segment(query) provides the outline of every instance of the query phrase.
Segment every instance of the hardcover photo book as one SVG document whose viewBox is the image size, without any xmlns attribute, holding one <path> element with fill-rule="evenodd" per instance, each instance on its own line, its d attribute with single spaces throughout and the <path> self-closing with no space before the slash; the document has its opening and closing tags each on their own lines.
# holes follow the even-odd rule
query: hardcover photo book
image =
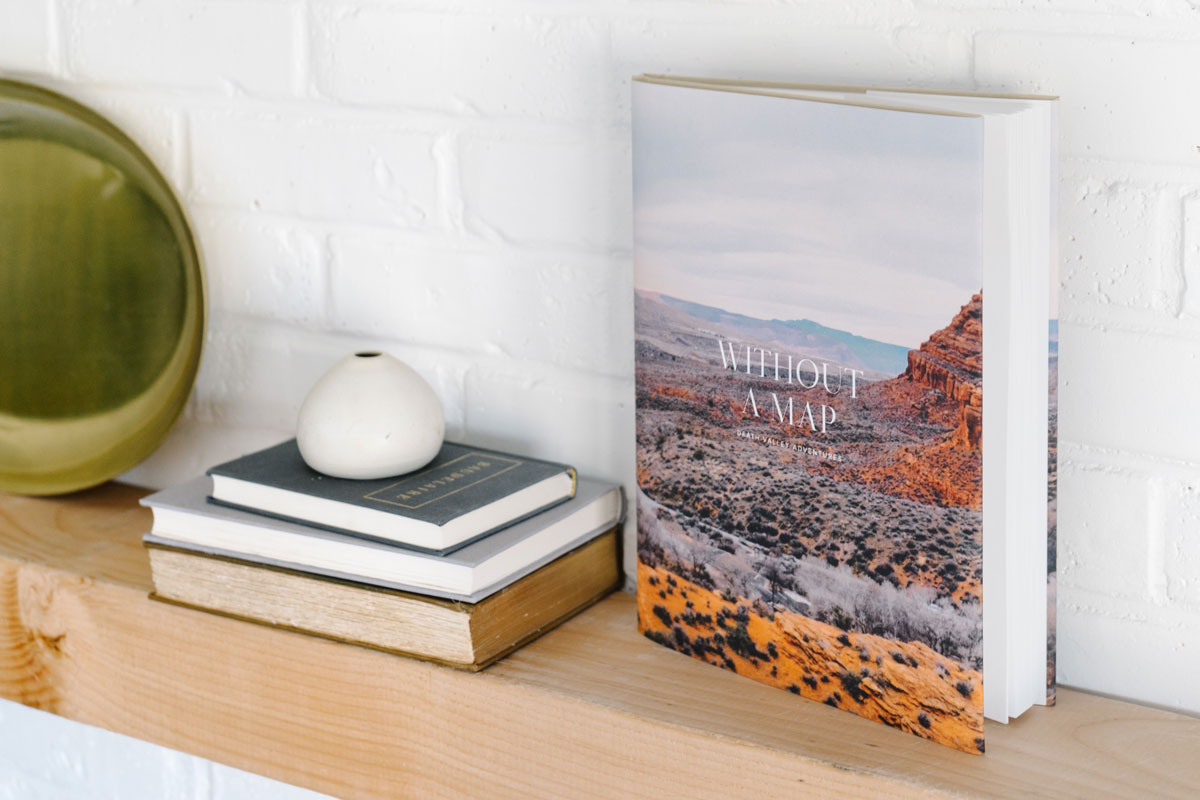
<svg viewBox="0 0 1200 800">
<path fill-rule="evenodd" d="M 984 752 L 984 717 L 1001 722 L 1053 701 L 1057 360 L 1058 354 L 1055 204 L 1057 115 L 1054 98 L 641 76 L 633 85 L 638 624 L 644 636 L 695 659 L 960 750 Z"/>
</svg>

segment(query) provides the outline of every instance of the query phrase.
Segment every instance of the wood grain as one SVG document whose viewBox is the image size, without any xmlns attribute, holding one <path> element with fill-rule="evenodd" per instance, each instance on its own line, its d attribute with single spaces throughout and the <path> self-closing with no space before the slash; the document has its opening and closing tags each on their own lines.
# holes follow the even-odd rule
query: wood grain
<svg viewBox="0 0 1200 800">
<path fill-rule="evenodd" d="M 151 518 L 133 505 L 139 490 L 113 485 L 55 501 L 0 496 L 0 696 L 339 797 L 857 797 L 1194 797 L 1200 781 L 1200 720 L 1068 690 L 1061 691 L 1056 709 L 1035 709 L 1010 726 L 989 725 L 987 756 L 962 754 L 699 663 L 644 640 L 635 632 L 633 598 L 616 595 L 478 675 L 152 602 L 144 552 L 138 543 Z"/>
</svg>

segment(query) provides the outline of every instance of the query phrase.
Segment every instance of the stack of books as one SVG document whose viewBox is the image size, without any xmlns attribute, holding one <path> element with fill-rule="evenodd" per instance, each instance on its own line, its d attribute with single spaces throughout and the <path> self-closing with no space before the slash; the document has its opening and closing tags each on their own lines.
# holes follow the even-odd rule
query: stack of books
<svg viewBox="0 0 1200 800">
<path fill-rule="evenodd" d="M 191 482 L 150 495 L 142 501 L 154 511 L 153 531 L 143 538 L 149 552 L 156 599 L 242 619 L 431 660 L 470 670 L 481 669 L 608 594 L 621 584 L 619 527 L 625 509 L 618 485 L 580 478 L 566 465 L 449 443 L 428 466 L 412 474 L 377 480 L 347 480 L 320 475 L 305 464 L 294 439 L 219 466 Z"/>
</svg>

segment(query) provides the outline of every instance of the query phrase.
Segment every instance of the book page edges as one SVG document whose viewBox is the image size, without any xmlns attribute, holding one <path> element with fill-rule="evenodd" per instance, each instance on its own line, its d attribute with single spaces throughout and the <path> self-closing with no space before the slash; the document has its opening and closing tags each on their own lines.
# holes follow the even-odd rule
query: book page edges
<svg viewBox="0 0 1200 800">
<path fill-rule="evenodd" d="M 933 95 L 1040 101 L 1059 100 L 1059 95 L 1049 95 L 1025 93 L 988 92 L 972 90 L 943 90 L 861 85 L 817 84 L 794 82 L 764 81 L 741 79 L 712 78 L 692 76 L 677 76 L 661 74 L 646 74 L 633 79 L 651 79 L 655 82 L 680 82 L 690 84 L 788 90 L 793 91 L 833 91 L 853 93 L 866 93 L 876 91 L 881 91 L 922 95 Z"/>
<path fill-rule="evenodd" d="M 891 103 L 849 100 L 837 98 L 798 95 L 782 91 L 775 91 L 744 86 L 711 82 L 697 82 L 648 76 L 639 76 L 633 79 L 638 82 L 685 88 L 795 100 L 906 113 L 916 113 L 942 116 L 976 118 L 983 115 L 972 113 L 932 109 Z M 831 91 L 828 87 L 821 91 Z"/>
<path fill-rule="evenodd" d="M 621 547 L 619 529 L 613 527 L 598 537 L 583 544 L 523 579 L 476 603 L 456 602 L 307 573 L 164 545 L 156 542 L 146 542 L 148 548 L 180 554 L 190 559 L 222 562 L 253 571 L 262 570 L 278 572 L 300 579 L 332 583 L 354 590 L 377 592 L 411 602 L 436 606 L 464 617 L 469 635 L 460 645 L 472 652 L 473 660 L 461 660 L 387 646 L 382 644 L 297 625 L 293 625 L 186 601 L 156 591 L 149 594 L 152 600 L 260 625 L 304 634 L 471 671 L 481 670 L 594 604 L 618 588 L 623 580 L 619 559 Z M 587 591 L 586 598 L 567 598 L 562 612 L 540 622 L 511 641 L 502 637 L 494 643 L 482 638 L 476 624 L 480 614 L 487 616 L 493 607 L 505 605 L 505 600 L 522 591 L 538 590 L 537 573 L 557 567 L 581 569 L 595 576 L 595 580 L 570 583 Z M 612 555 L 595 564 L 596 554 L 606 554 Z M 596 567 L 607 565 L 604 569 L 588 569 L 589 564 Z M 520 616 L 529 617 L 528 611 Z"/>
</svg>

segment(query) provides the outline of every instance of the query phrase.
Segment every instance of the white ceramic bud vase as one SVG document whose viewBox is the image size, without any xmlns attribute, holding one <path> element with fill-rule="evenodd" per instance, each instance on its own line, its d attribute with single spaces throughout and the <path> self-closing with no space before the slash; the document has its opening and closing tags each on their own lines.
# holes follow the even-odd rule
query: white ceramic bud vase
<svg viewBox="0 0 1200 800">
<path fill-rule="evenodd" d="M 297 439 L 301 455 L 309 466 L 322 473 L 339 478 L 366 479 L 389 477 L 411 472 L 429 463 L 440 450 L 444 435 L 444 418 L 442 406 L 429 384 L 409 366 L 387 354 L 376 352 L 359 352 L 342 359 L 324 374 L 311 389 L 299 412 Z"/>
</svg>

